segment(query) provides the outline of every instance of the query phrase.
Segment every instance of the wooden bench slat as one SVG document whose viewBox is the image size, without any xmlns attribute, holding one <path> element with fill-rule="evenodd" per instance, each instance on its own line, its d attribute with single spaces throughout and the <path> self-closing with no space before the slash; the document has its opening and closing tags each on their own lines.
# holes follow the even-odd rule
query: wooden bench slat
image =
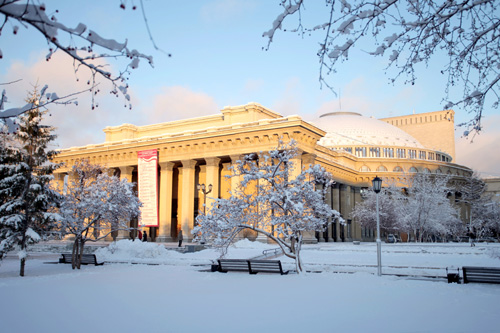
<svg viewBox="0 0 500 333">
<path fill-rule="evenodd" d="M 99 263 L 98 264 L 95 254 L 82 254 L 81 259 L 81 264 L 86 265 L 90 264 L 94 264 L 96 266 L 105 264 L 103 263 L 105 262 Z M 68 264 L 72 263 L 72 254 L 68 253 L 62 253 L 61 256 L 63 257 L 59 258 L 59 263 L 68 263 Z"/>
<path fill-rule="evenodd" d="M 279 273 L 282 275 L 286 274 L 289 272 L 284 272 L 281 265 L 281 261 L 279 260 L 249 260 L 250 270 L 250 274 L 256 274 L 260 272 L 265 273 Z"/>
<path fill-rule="evenodd" d="M 229 271 L 249 271 L 248 261 L 247 260 L 239 259 L 220 259 L 218 260 L 219 266 L 219 272 L 223 272 L 225 273 Z"/>
<path fill-rule="evenodd" d="M 281 265 L 281 261 L 277 260 L 261 260 L 229 259 L 218 259 L 218 271 L 225 273 L 229 271 L 242 271 L 247 272 L 247 270 L 250 274 L 265 273 L 279 273 L 283 275 L 288 273 L 288 271 L 284 272 Z"/>
<path fill-rule="evenodd" d="M 465 266 L 461 268 L 463 272 L 464 283 L 474 282 L 479 283 L 500 283 L 500 268 L 490 267 L 479 267 Z"/>
</svg>

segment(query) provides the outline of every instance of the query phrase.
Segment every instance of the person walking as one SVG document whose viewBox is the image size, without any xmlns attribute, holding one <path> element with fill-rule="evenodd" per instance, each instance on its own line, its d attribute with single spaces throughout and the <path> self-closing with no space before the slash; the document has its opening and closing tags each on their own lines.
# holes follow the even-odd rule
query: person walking
<svg viewBox="0 0 500 333">
<path fill-rule="evenodd" d="M 145 230 L 143 233 L 143 237 L 142 241 L 145 242 L 147 242 L 147 233 Z"/>
<path fill-rule="evenodd" d="M 179 230 L 178 237 L 178 242 L 179 240 L 178 247 L 180 247 L 182 246 L 183 239 L 183 235 L 182 230 L 183 229 Z"/>
</svg>

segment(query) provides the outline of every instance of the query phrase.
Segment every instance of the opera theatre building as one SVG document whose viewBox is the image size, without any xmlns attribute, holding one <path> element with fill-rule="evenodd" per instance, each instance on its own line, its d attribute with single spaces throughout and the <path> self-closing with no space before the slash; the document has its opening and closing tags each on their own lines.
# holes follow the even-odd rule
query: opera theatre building
<svg viewBox="0 0 500 333">
<path fill-rule="evenodd" d="M 153 239 L 159 242 L 176 241 L 179 230 L 183 230 L 184 240 L 192 240 L 191 231 L 195 223 L 195 218 L 202 209 L 204 201 L 209 205 L 213 197 L 228 198 L 230 189 L 236 186 L 237 179 L 224 177 L 231 174 L 230 166 L 247 154 L 266 152 L 277 147 L 280 137 L 286 142 L 292 139 L 296 140 L 300 155 L 293 160 L 294 166 L 304 168 L 311 164 L 319 164 L 331 173 L 336 183 L 329 191 L 326 200 L 332 207 L 340 212 L 346 222 L 344 226 L 335 221 L 324 233 L 309 236 L 308 242 L 363 240 L 374 240 L 374 231 L 362 228 L 352 220 L 351 213 L 356 204 L 362 200 L 361 193 L 363 189 L 372 186 L 371 181 L 377 175 L 387 182 L 400 182 L 404 176 L 416 172 L 450 174 L 454 177 L 469 176 L 472 172 L 469 168 L 454 163 L 455 155 L 454 130 L 454 112 L 449 110 L 381 119 L 365 117 L 357 113 L 344 112 L 328 113 L 313 121 L 306 121 L 298 116 L 285 117 L 255 103 L 240 106 L 226 107 L 218 114 L 145 126 L 126 124 L 114 127 L 105 127 L 105 143 L 62 149 L 53 162 L 63 162 L 64 166 L 56 171 L 55 180 L 61 186 L 75 161 L 81 159 L 112 168 L 119 177 L 137 183 L 139 196 L 144 203 L 141 222 Z M 117 238 L 129 238 L 128 233 L 119 232 Z M 137 221 L 131 221 L 131 227 L 137 227 Z"/>
</svg>

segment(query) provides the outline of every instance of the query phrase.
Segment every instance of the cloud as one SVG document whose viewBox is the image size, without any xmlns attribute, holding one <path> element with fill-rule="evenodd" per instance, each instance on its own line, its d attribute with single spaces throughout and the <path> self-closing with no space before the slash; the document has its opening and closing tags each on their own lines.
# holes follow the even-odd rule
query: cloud
<svg viewBox="0 0 500 333">
<path fill-rule="evenodd" d="M 120 118 L 124 107 L 123 99 L 117 98 L 107 93 L 111 90 L 111 84 L 104 79 L 99 84 L 100 93 L 94 96 L 99 107 L 92 111 L 91 104 L 92 97 L 89 92 L 73 96 L 79 104 L 61 105 L 52 104 L 48 107 L 50 116 L 46 117 L 46 123 L 56 127 L 58 138 L 56 143 L 58 147 L 63 148 L 76 145 L 83 145 L 105 141 L 102 129 L 106 126 L 110 125 L 111 121 Z M 13 107 L 25 104 L 25 100 L 29 92 L 33 91 L 35 84 L 40 90 L 45 84 L 49 87 L 47 92 L 56 92 L 60 98 L 89 88 L 87 82 L 90 77 L 90 71 L 83 69 L 75 73 L 73 66 L 72 59 L 61 53 L 55 53 L 50 61 L 46 61 L 43 54 L 39 54 L 35 63 L 27 63 L 19 61 L 13 62 L 5 74 L 0 78 L 3 83 L 20 79 L 23 80 L 5 87 L 10 103 L 6 107 Z"/>
<path fill-rule="evenodd" d="M 492 115 L 486 117 L 483 121 L 484 129 L 481 133 L 472 138 L 468 139 L 457 137 L 456 140 L 456 159 L 458 164 L 461 164 L 471 168 L 477 171 L 483 176 L 493 176 L 500 177 L 500 154 L 498 154 L 498 145 L 500 141 L 500 115 Z M 463 131 L 457 131 L 457 133 L 461 133 Z"/>
<path fill-rule="evenodd" d="M 220 110 L 215 101 L 212 97 L 205 93 L 199 92 L 194 92 L 188 88 L 180 86 L 173 86 L 171 87 L 163 87 L 160 94 L 154 97 L 152 108 L 152 112 L 149 112 L 147 116 L 147 121 L 150 123 L 157 123 L 182 119 L 185 119 L 207 115 L 218 114 Z"/>
<path fill-rule="evenodd" d="M 126 123 L 142 125 L 213 114 L 217 114 L 219 110 L 213 98 L 204 93 L 194 92 L 184 87 L 163 87 L 160 94 L 152 98 L 150 106 L 143 102 L 135 95 L 133 90 L 129 89 L 133 108 L 124 107 L 124 101 L 122 97 L 117 97 L 108 93 L 112 85 L 104 79 L 100 84 L 100 93 L 95 96 L 97 102 L 99 106 L 92 111 L 91 104 L 91 96 L 87 93 L 77 95 L 78 105 L 50 105 L 46 123 L 56 127 L 56 133 L 58 137 L 55 143 L 57 148 L 65 148 L 105 142 L 104 128 L 108 126 L 114 126 Z M 83 71 L 75 75 L 71 59 L 63 54 L 57 52 L 48 63 L 42 55 L 38 56 L 39 61 L 30 64 L 18 61 L 13 63 L 8 69 L 6 74 L 0 77 L 0 82 L 8 82 L 23 79 L 19 82 L 5 87 L 10 102 L 6 108 L 24 105 L 27 94 L 33 90 L 33 85 L 38 84 L 39 88 L 47 84 L 50 92 L 57 92 L 59 97 L 87 89 L 88 72 Z"/>
<path fill-rule="evenodd" d="M 208 23 L 227 23 L 227 21 L 233 21 L 239 19 L 242 15 L 247 15 L 249 11 L 253 10 L 256 6 L 254 2 L 249 0 L 242 1 L 238 0 L 216 0 L 202 6 L 200 13 L 202 20 Z"/>
</svg>

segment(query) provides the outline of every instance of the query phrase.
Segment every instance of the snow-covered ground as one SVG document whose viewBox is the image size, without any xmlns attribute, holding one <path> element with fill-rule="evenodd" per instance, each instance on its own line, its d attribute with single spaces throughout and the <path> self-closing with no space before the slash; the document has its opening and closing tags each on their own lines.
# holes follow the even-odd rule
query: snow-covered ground
<svg viewBox="0 0 500 333">
<path fill-rule="evenodd" d="M 484 284 L 449 284 L 443 279 L 422 279 L 414 276 L 446 276 L 445 267 L 459 267 L 467 265 L 500 267 L 500 244 L 479 244 L 475 247 L 465 244 L 383 244 L 382 260 L 384 276 L 376 277 L 376 249 L 374 243 L 327 243 L 304 246 L 303 260 L 309 273 L 284 275 L 266 274 L 250 275 L 246 273 L 213 273 L 208 271 L 210 262 L 219 255 L 211 249 L 193 253 L 181 253 L 150 243 L 122 241 L 97 251 L 98 259 L 108 261 L 104 266 L 82 266 L 82 270 L 72 270 L 70 265 L 43 263 L 57 261 L 58 253 L 32 253 L 26 265 L 26 277 L 18 277 L 19 263 L 14 253 L 0 263 L 0 332 L 310 332 L 498 332 L 500 328 L 500 285 Z M 228 258 L 248 258 L 258 256 L 271 245 L 240 240 L 228 253 Z M 286 269 L 294 269 L 293 261 L 280 256 Z"/>
</svg>

